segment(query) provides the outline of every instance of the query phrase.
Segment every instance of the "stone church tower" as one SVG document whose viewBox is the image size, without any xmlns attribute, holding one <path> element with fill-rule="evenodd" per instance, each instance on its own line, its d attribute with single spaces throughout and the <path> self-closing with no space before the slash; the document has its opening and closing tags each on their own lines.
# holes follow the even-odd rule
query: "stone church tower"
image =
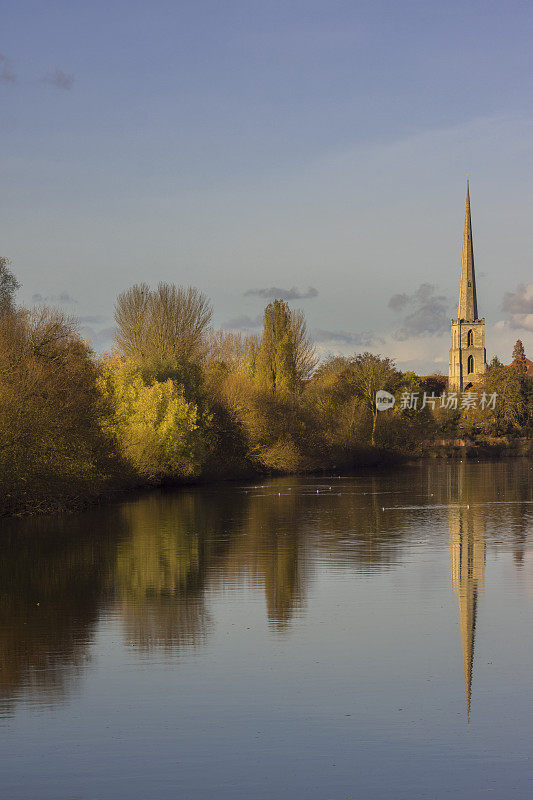
<svg viewBox="0 0 533 800">
<path fill-rule="evenodd" d="M 470 205 L 469 185 L 467 181 L 467 189 L 465 219 L 462 255 L 458 312 L 457 319 L 451 320 L 451 345 L 449 353 L 449 389 L 453 391 L 462 391 L 469 388 L 486 370 L 485 330 L 485 319 L 478 316 Z"/>
</svg>

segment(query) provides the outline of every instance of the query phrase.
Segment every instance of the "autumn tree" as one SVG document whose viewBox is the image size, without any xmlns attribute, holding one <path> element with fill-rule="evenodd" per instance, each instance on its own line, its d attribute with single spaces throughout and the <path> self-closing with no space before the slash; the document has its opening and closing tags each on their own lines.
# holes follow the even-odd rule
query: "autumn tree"
<svg viewBox="0 0 533 800">
<path fill-rule="evenodd" d="M 520 429 L 531 425 L 532 417 L 532 401 L 531 380 L 528 376 L 500 363 L 492 363 L 483 375 L 477 388 L 488 398 L 495 396 L 494 409 L 491 404 L 486 403 L 485 408 L 478 407 L 475 411 L 469 412 L 467 417 L 477 423 L 482 425 L 487 431 L 493 434 L 518 433 Z"/>
<path fill-rule="evenodd" d="M 0 318 L 0 511 L 63 507 L 98 494 L 110 474 L 113 459 L 99 423 L 103 410 L 101 397 L 97 389 L 98 371 L 89 348 L 77 334 L 74 323 L 59 312 L 44 307 L 31 311 L 22 308 Z"/>
<path fill-rule="evenodd" d="M 287 303 L 281 300 L 275 300 L 265 308 L 262 338 L 258 346 L 255 361 L 255 373 L 257 382 L 261 387 L 273 392 L 294 394 L 301 388 L 303 381 L 309 377 L 316 364 L 315 350 L 308 333 L 304 314 L 299 311 L 291 311 Z"/>
<path fill-rule="evenodd" d="M 206 296 L 194 287 L 185 288 L 161 282 L 155 290 L 150 290 L 147 284 L 137 284 L 119 295 L 115 307 L 116 339 L 115 344 L 117 353 L 124 358 L 134 362 L 142 367 L 144 374 L 154 379 L 164 379 L 177 376 L 187 388 L 198 382 L 198 368 L 206 354 L 206 331 L 212 316 L 211 304 Z"/>
<path fill-rule="evenodd" d="M 161 282 L 154 291 L 145 283 L 136 285 L 119 295 L 115 307 L 116 336 L 115 347 L 117 358 L 108 360 L 102 389 L 112 408 L 108 429 L 114 437 L 118 450 L 139 477 L 150 482 L 158 482 L 198 475 L 202 468 L 205 450 L 205 434 L 210 418 L 207 401 L 203 394 L 205 361 L 208 350 L 208 327 L 212 313 L 210 302 L 204 294 L 194 287 L 184 288 Z"/>
<path fill-rule="evenodd" d="M 512 363 L 513 367 L 517 370 L 519 374 L 523 375 L 527 374 L 527 363 L 524 348 L 522 341 L 518 339 L 515 344 L 513 349 L 512 358 Z"/>
<path fill-rule="evenodd" d="M 14 310 L 14 296 L 17 289 L 21 287 L 15 276 L 9 268 L 12 264 L 6 257 L 0 257 L 0 316 Z"/>
<path fill-rule="evenodd" d="M 130 361 L 117 364 L 108 364 L 101 380 L 101 390 L 111 410 L 104 428 L 115 440 L 117 448 L 133 473 L 150 482 L 157 483 L 172 479 L 192 477 L 200 473 L 204 451 L 204 440 L 203 429 L 205 422 L 196 404 L 185 397 L 182 385 L 170 378 L 165 381 L 155 381 L 148 383 L 143 379 L 140 368 Z"/>
<path fill-rule="evenodd" d="M 206 361 L 206 368 L 209 373 L 231 372 L 249 376 L 253 374 L 255 360 L 260 341 L 256 335 L 246 335 L 240 332 L 208 329 L 206 339 L 207 352 Z"/>
<path fill-rule="evenodd" d="M 364 440 L 367 423 L 367 414 L 353 388 L 351 380 L 352 359 L 341 356 L 334 356 L 325 360 L 319 365 L 305 389 L 304 399 L 313 405 L 317 412 L 320 428 L 317 432 L 323 440 L 322 450 L 330 453 L 335 462 L 342 460 L 343 456 L 351 452 L 356 445 Z"/>
<path fill-rule="evenodd" d="M 393 360 L 368 352 L 356 356 L 351 362 L 350 377 L 350 382 L 356 395 L 371 415 L 371 445 L 375 446 L 375 434 L 378 412 L 376 405 L 376 393 L 380 390 L 390 391 L 397 387 L 398 379 L 398 373 Z"/>
</svg>

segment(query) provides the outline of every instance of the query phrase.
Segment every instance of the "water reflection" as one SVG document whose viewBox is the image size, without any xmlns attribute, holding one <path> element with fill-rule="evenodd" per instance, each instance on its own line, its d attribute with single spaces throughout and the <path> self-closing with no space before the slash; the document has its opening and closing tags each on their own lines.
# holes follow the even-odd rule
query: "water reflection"
<svg viewBox="0 0 533 800">
<path fill-rule="evenodd" d="M 485 514 L 483 505 L 478 507 L 462 507 L 450 509 L 451 568 L 452 583 L 458 594 L 459 610 L 467 711 L 469 715 L 471 704 L 472 680 L 477 611 L 478 591 L 484 587 L 485 565 Z"/>
<path fill-rule="evenodd" d="M 204 602 L 208 590 L 243 585 L 262 586 L 265 594 L 268 620 L 274 627 L 285 628 L 295 609 L 301 606 L 306 576 L 304 566 L 305 546 L 302 540 L 303 522 L 297 514 L 297 493 L 280 494 L 274 481 L 268 492 L 251 490 L 239 491 L 224 486 L 217 492 L 186 492 L 168 495 L 152 495 L 126 507 L 123 512 L 129 534 L 117 547 L 115 579 L 128 640 L 145 650 L 158 646 L 170 649 L 202 643 L 209 629 L 209 615 Z"/>
<path fill-rule="evenodd" d="M 209 534 L 218 521 L 223 524 L 224 510 L 202 501 L 199 495 L 184 493 L 177 496 L 151 495 L 124 507 L 122 516 L 129 535 L 118 543 L 114 575 L 118 606 L 114 610 L 121 615 L 127 642 L 146 652 L 158 646 L 168 650 L 186 646 L 196 646 L 204 641 L 209 625 L 209 617 L 204 598 L 207 574 L 224 546 L 224 540 Z"/>
<path fill-rule="evenodd" d="M 20 698 L 56 701 L 65 696 L 88 664 L 99 625 L 110 618 L 119 622 L 124 644 L 146 655 L 158 649 L 165 653 L 187 653 L 206 644 L 215 624 L 212 607 L 222 592 L 249 588 L 264 593 L 266 618 L 273 633 L 288 632 L 305 611 L 315 575 L 321 570 L 370 575 L 394 570 L 413 546 L 450 534 L 452 584 L 458 596 L 467 709 L 470 713 L 478 600 L 484 586 L 486 546 L 512 546 L 515 565 L 521 567 L 528 539 L 531 483 L 529 463 L 480 464 L 448 462 L 441 464 L 426 464 L 384 475 L 318 481 L 314 479 L 272 480 L 258 487 L 225 486 L 145 495 L 134 501 L 70 518 L 12 522 L 6 525 L 0 543 L 0 694 L 7 705 Z"/>
<path fill-rule="evenodd" d="M 522 464 L 523 469 L 518 471 L 513 463 L 505 462 L 476 465 L 464 462 L 450 464 L 444 495 L 440 498 L 449 504 L 449 517 L 451 576 L 452 586 L 457 591 L 467 714 L 469 718 L 471 709 L 476 633 L 478 621 L 478 603 L 485 584 L 486 542 L 488 529 L 495 546 L 503 544 L 512 549 L 514 562 L 518 569 L 522 566 L 527 539 L 528 523 L 531 512 L 531 468 L 529 464 Z"/>
<path fill-rule="evenodd" d="M 22 694 L 28 699 L 53 702 L 62 699 L 86 665 L 89 655 L 89 647 L 112 580 L 114 554 L 114 539 L 117 534 L 118 515 L 110 510 L 107 518 L 114 535 L 109 535 L 108 524 L 93 528 L 86 518 L 60 519 L 53 521 L 32 520 L 6 525 L 7 530 L 2 537 L 0 556 L 0 696 L 4 713 L 9 709 L 11 701 Z"/>
<path fill-rule="evenodd" d="M 303 609 L 309 580 L 308 550 L 305 535 L 308 523 L 303 512 L 305 504 L 304 498 L 298 494 L 298 483 L 291 487 L 280 481 L 273 481 L 266 487 L 262 486 L 255 490 L 247 490 L 240 524 L 231 539 L 219 577 L 225 583 L 229 582 L 234 585 L 249 583 L 263 588 L 265 597 L 267 618 L 271 626 L 281 631 L 286 629 L 294 613 Z"/>
</svg>

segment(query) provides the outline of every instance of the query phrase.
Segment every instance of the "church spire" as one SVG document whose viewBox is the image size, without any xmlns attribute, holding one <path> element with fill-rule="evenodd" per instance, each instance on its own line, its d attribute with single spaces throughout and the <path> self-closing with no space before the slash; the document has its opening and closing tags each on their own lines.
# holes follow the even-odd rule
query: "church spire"
<svg viewBox="0 0 533 800">
<path fill-rule="evenodd" d="M 467 179 L 467 188 L 464 231 L 461 270 L 458 315 L 458 320 L 474 321 L 478 319 L 477 301 L 474 262 L 472 231 L 470 205 L 469 183 Z"/>
<path fill-rule="evenodd" d="M 485 558 L 484 517 L 468 506 L 465 508 L 463 504 L 464 497 L 460 496 L 461 505 L 450 509 L 451 559 L 451 570 L 452 584 L 457 590 L 459 611 L 467 717 L 469 717 L 471 704 L 475 638 L 476 630 L 478 591 L 484 587 Z"/>
<path fill-rule="evenodd" d="M 469 718 L 471 705 L 472 681 L 475 637 L 476 623 L 477 599 L 477 586 L 470 582 L 466 586 L 459 589 L 459 607 L 462 647 L 466 702 L 467 708 L 467 715 Z"/>
</svg>

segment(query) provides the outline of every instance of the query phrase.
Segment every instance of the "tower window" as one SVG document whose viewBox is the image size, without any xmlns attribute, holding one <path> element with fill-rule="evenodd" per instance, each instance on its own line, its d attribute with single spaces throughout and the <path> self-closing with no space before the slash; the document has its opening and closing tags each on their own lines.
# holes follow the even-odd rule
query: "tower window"
<svg viewBox="0 0 533 800">
<path fill-rule="evenodd" d="M 469 374 L 474 372 L 474 359 L 472 355 L 471 354 L 468 358 L 467 365 L 467 370 Z"/>
<path fill-rule="evenodd" d="M 467 338 L 467 346 L 472 346 L 473 344 L 473 332 L 471 329 L 468 331 Z"/>
</svg>

